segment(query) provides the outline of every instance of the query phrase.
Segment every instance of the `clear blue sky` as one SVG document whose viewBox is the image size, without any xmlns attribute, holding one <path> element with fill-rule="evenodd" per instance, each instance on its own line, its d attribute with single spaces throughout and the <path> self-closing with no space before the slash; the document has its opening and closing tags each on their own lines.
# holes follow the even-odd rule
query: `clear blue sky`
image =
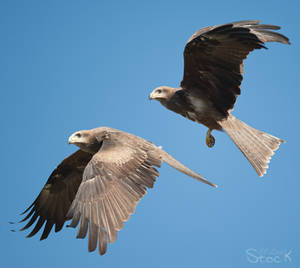
<svg viewBox="0 0 300 268">
<path fill-rule="evenodd" d="M 0 66 L 1 168 L 1 218 L 0 227 L 1 266 L 6 267 L 158 267 L 260 267 L 258 256 L 270 257 L 268 267 L 300 267 L 300 250 L 299 153 L 299 25 L 299 3 L 293 1 L 171 1 L 0 1 L 1 62 Z M 46 241 L 39 242 L 38 237 L 25 239 L 26 232 L 11 233 L 8 221 L 21 219 L 17 215 L 35 199 L 54 167 L 76 148 L 67 144 L 68 136 L 77 130 L 94 128 L 100 126 L 110 126 L 138 135 L 154 142 L 196 171 L 221 187 L 213 189 L 190 178 L 165 165 L 160 170 L 161 175 L 156 184 L 138 205 L 136 212 L 125 225 L 114 244 L 110 245 L 105 256 L 87 252 L 87 240 L 75 240 L 76 230 L 67 227 L 58 233 L 52 233 Z M 212 150 L 205 146 L 206 129 L 167 110 L 158 103 L 149 101 L 147 97 L 151 90 L 160 85 L 179 86 L 183 70 L 183 48 L 190 35 L 201 27 L 245 19 L 259 19 L 263 22 L 282 26 L 281 32 L 290 38 L 292 45 L 268 44 L 269 50 L 254 51 L 246 62 L 242 92 L 233 114 L 251 125 L 286 140 L 274 156 L 265 178 L 259 179 L 244 157 L 224 133 L 215 133 L 216 145 Z M 288 259 L 282 255 L 291 251 Z"/>
</svg>

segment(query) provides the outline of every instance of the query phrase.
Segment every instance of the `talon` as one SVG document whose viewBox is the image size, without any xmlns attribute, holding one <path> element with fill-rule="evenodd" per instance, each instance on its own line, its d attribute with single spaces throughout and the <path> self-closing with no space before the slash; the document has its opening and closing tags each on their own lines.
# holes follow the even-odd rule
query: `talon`
<svg viewBox="0 0 300 268">
<path fill-rule="evenodd" d="M 211 131 L 213 131 L 209 129 L 207 132 L 206 137 L 206 143 L 209 148 L 213 147 L 215 143 L 215 138 L 211 135 Z"/>
</svg>

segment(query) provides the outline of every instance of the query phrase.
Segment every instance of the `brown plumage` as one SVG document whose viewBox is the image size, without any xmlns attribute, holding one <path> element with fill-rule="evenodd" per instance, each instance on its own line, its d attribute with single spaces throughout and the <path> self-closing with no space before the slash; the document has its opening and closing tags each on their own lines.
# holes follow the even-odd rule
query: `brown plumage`
<svg viewBox="0 0 300 268">
<path fill-rule="evenodd" d="M 214 187 L 216 186 L 206 180 L 200 175 L 186 167 L 159 147 L 139 137 L 114 129 L 106 127 L 101 127 L 94 129 L 75 132 L 69 139 L 69 143 L 77 145 L 80 149 L 62 161 L 52 173 L 41 192 L 33 203 L 24 213 L 28 213 L 22 221 L 30 220 L 21 231 L 26 229 L 35 224 L 35 226 L 28 236 L 33 236 L 46 224 L 40 239 L 42 240 L 47 238 L 53 226 L 55 225 L 55 232 L 60 231 L 67 220 L 71 220 L 70 227 L 75 227 L 79 224 L 77 238 L 84 238 L 88 232 L 88 251 L 94 251 L 98 246 L 100 255 L 106 253 L 108 240 L 110 244 L 116 240 L 118 231 L 122 229 L 124 224 L 134 212 L 136 205 L 146 192 L 148 188 L 152 188 L 159 173 L 155 167 L 160 167 L 163 161 L 173 167 L 189 176 Z"/>
<path fill-rule="evenodd" d="M 184 73 L 180 88 L 173 88 L 164 86 L 154 89 L 148 98 L 155 99 L 167 108 L 193 121 L 203 124 L 209 128 L 206 138 L 206 142 L 209 147 L 213 146 L 215 141 L 211 133 L 212 130 L 224 130 L 230 137 L 250 162 L 259 176 L 263 176 L 266 172 L 271 156 L 283 140 L 255 129 L 249 126 L 231 115 L 235 103 L 240 91 L 243 69 L 243 62 L 249 53 L 255 49 L 265 48 L 264 43 L 269 42 L 279 42 L 285 44 L 289 44 L 288 38 L 271 30 L 279 30 L 279 26 L 260 24 L 256 21 L 243 21 L 203 28 L 193 34 L 186 44 L 184 51 Z"/>
</svg>

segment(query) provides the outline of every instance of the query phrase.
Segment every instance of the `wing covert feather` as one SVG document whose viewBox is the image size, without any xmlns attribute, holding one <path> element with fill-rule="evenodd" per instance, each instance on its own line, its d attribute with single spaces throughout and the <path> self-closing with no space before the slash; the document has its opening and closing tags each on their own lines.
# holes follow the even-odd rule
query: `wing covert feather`
<svg viewBox="0 0 300 268">
<path fill-rule="evenodd" d="M 67 215 L 70 218 L 74 217 L 69 227 L 76 227 L 80 221 L 78 232 L 79 236 L 85 236 L 88 231 L 88 251 L 95 251 L 98 240 L 99 254 L 105 254 L 107 247 L 107 241 L 112 244 L 117 238 L 117 231 L 121 230 L 126 222 L 134 211 L 136 206 L 139 201 L 146 193 L 146 188 L 152 188 L 156 179 L 159 174 L 154 166 L 160 166 L 162 160 L 156 146 L 138 137 L 125 133 L 116 133 L 110 135 L 109 139 L 104 140 L 101 149 L 93 157 L 87 166 L 83 174 L 83 179 L 75 198 Z M 87 205 L 91 207 L 90 211 L 85 209 Z M 87 231 L 87 225 L 89 226 Z"/>
</svg>

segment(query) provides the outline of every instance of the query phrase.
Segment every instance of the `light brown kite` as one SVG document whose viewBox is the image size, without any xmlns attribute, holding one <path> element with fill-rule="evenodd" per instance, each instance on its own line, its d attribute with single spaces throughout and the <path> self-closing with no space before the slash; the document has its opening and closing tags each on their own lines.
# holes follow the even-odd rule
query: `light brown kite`
<svg viewBox="0 0 300 268">
<path fill-rule="evenodd" d="M 193 34 L 186 44 L 184 51 L 184 72 L 183 79 L 179 88 L 173 88 L 165 86 L 159 87 L 152 91 L 149 98 L 157 100 L 168 109 L 173 111 L 191 120 L 202 124 L 209 128 L 206 137 L 206 144 L 210 147 L 214 146 L 215 140 L 211 133 L 212 130 L 224 130 L 247 158 L 256 171 L 259 176 L 263 176 L 266 172 L 271 156 L 283 140 L 253 128 L 242 122 L 231 114 L 238 95 L 240 95 L 240 86 L 242 81 L 243 63 L 249 53 L 255 49 L 265 48 L 264 42 L 279 42 L 285 44 L 289 44 L 288 38 L 271 30 L 277 30 L 281 27 L 271 25 L 259 24 L 258 20 L 252 21 L 243 21 L 203 28 Z"/>
<path fill-rule="evenodd" d="M 54 224 L 56 232 L 60 231 L 66 221 L 71 220 L 70 227 L 75 227 L 79 224 L 77 238 L 84 238 L 88 232 L 88 251 L 94 251 L 98 245 L 100 255 L 105 254 L 107 247 L 107 241 L 112 244 L 117 238 L 117 232 L 123 228 L 124 223 L 134 211 L 137 204 L 144 195 L 148 188 L 152 188 L 156 179 L 159 174 L 155 167 L 160 167 L 162 162 L 164 162 L 189 176 L 214 187 L 217 187 L 182 164 L 159 147 L 139 137 L 114 129 L 106 127 L 102 127 L 89 130 L 79 131 L 70 136 L 69 143 L 77 145 L 80 149 L 62 161 L 50 176 L 38 197 L 26 211 L 27 215 L 22 221 L 30 220 L 22 230 L 24 230 L 35 224 L 35 226 L 28 237 L 35 235 L 45 224 L 40 240 L 47 238 Z"/>
</svg>

